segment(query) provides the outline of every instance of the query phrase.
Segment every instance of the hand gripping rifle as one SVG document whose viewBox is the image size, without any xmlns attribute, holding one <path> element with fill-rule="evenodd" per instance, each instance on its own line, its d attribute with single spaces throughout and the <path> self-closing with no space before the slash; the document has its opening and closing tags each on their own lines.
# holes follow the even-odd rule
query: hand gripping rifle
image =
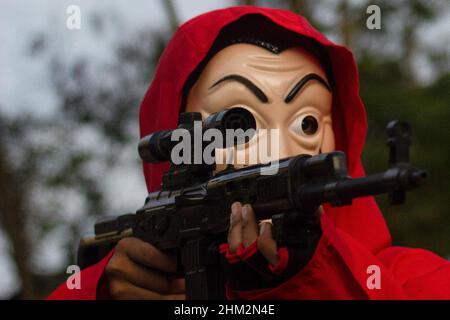
<svg viewBox="0 0 450 320">
<path fill-rule="evenodd" d="M 301 155 L 279 160 L 277 173 L 270 175 L 260 174 L 268 165 L 254 165 L 238 169 L 229 166 L 214 176 L 215 164 L 174 164 L 171 159 L 171 151 L 176 143 L 171 138 L 173 130 L 158 131 L 143 138 L 139 145 L 140 156 L 145 162 L 154 163 L 172 161 L 169 170 L 164 173 L 161 190 L 149 194 L 143 207 L 136 212 L 98 221 L 95 225 L 95 235 L 81 239 L 78 255 L 78 262 L 81 267 L 86 267 L 100 261 L 121 238 L 133 236 L 147 242 L 161 250 L 176 253 L 179 274 L 184 275 L 186 282 L 186 294 L 188 299 L 224 299 L 224 274 L 219 261 L 218 244 L 226 242 L 229 225 L 230 207 L 234 201 L 252 204 L 257 220 L 272 219 L 274 236 L 279 246 L 297 243 L 303 241 L 299 230 L 316 218 L 315 212 L 321 204 L 328 203 L 334 206 L 350 205 L 353 198 L 389 193 L 391 204 L 402 204 L 405 200 L 405 192 L 417 187 L 428 175 L 425 171 L 412 167 L 409 162 L 410 128 L 407 122 L 392 121 L 387 126 L 390 168 L 385 171 L 359 178 L 348 177 L 345 153 L 338 151 L 311 156 Z M 256 129 L 256 123 L 251 113 L 242 108 L 233 108 L 210 115 L 203 123 L 201 131 L 214 127 L 224 134 L 227 129 Z M 193 134 L 195 121 L 201 121 L 201 113 L 185 113 L 180 116 L 179 128 Z"/>
</svg>

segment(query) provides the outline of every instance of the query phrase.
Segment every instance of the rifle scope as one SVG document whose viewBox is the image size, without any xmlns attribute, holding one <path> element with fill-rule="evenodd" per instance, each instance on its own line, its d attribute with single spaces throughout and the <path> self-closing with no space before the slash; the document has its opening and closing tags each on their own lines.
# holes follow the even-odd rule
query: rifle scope
<svg viewBox="0 0 450 320">
<path fill-rule="evenodd" d="M 171 160 L 170 159 L 172 148 L 179 142 L 171 139 L 173 132 L 180 129 L 187 130 L 192 138 L 194 135 L 194 121 L 202 121 L 201 113 L 195 112 L 180 113 L 179 125 L 177 129 L 169 130 L 164 130 L 155 132 L 146 136 L 140 140 L 138 148 L 139 154 L 142 160 L 147 163 L 157 163 Z M 237 108 L 226 109 L 222 111 L 212 114 L 206 118 L 201 127 L 201 134 L 208 129 L 218 129 L 224 138 L 225 138 L 227 130 L 232 130 L 243 129 L 242 133 L 250 129 L 256 130 L 256 122 L 251 112 L 244 108 L 236 107 Z M 238 144 L 246 140 L 239 139 L 239 134 L 237 131 L 236 138 L 233 143 Z M 223 139 L 224 143 L 229 141 Z M 226 144 L 224 147 L 228 147 Z"/>
</svg>

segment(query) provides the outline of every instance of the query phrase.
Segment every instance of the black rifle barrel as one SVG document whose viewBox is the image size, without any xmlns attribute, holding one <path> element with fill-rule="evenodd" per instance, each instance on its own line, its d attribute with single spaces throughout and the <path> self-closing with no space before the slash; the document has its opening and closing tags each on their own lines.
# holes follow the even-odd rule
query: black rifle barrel
<svg viewBox="0 0 450 320">
<path fill-rule="evenodd" d="M 327 202 L 335 205 L 351 203 L 351 199 L 364 196 L 375 195 L 398 190 L 410 190 L 418 186 L 427 176 L 426 171 L 416 169 L 409 167 L 397 166 L 380 173 L 371 175 L 365 177 L 350 179 L 345 179 L 307 185 L 299 189 L 297 196 L 299 203 L 303 203 L 319 205 Z"/>
</svg>

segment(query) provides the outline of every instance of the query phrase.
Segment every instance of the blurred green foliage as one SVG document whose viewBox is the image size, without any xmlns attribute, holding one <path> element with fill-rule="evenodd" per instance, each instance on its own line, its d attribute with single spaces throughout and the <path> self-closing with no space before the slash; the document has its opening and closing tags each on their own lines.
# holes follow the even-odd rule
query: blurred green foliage
<svg viewBox="0 0 450 320">
<path fill-rule="evenodd" d="M 412 87 L 406 85 L 396 61 L 377 61 L 372 57 L 364 57 L 359 63 L 359 68 L 361 79 L 361 96 L 366 106 L 369 128 L 366 144 L 363 155 L 363 161 L 368 172 L 384 169 L 388 162 L 385 126 L 391 120 L 395 119 L 408 120 L 412 126 L 412 140 L 411 159 L 414 164 L 427 170 L 429 174 L 429 179 L 423 187 L 410 193 L 406 205 L 397 207 L 388 206 L 386 198 L 378 197 L 378 201 L 387 221 L 393 237 L 394 244 L 415 247 L 425 248 L 436 252 L 444 256 L 450 253 L 450 215 L 448 211 L 448 199 L 450 195 L 450 142 L 450 73 L 444 73 L 428 86 Z"/>
</svg>

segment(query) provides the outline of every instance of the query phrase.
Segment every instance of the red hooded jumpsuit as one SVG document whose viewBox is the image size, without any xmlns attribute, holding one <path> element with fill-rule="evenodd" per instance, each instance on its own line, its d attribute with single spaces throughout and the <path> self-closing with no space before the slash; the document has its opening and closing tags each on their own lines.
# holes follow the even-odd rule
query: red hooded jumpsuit
<svg viewBox="0 0 450 320">
<path fill-rule="evenodd" d="M 450 299 L 450 263 L 427 250 L 391 246 L 390 234 L 380 211 L 372 197 L 354 200 L 352 205 L 335 208 L 325 205 L 325 212 L 321 220 L 323 235 L 311 260 L 297 275 L 275 288 L 243 292 L 236 292 L 228 288 L 227 295 L 229 299 Z M 333 95 L 333 125 L 336 141 L 336 149 L 347 153 L 349 174 L 354 178 L 365 175 L 360 159 L 367 128 L 365 109 L 359 95 L 359 82 L 357 68 L 351 52 L 346 48 L 332 43 L 310 25 L 304 18 L 289 11 L 256 7 L 233 7 L 203 14 L 187 22 L 178 28 L 161 57 L 153 80 L 142 102 L 140 112 L 140 125 L 141 137 L 154 131 L 176 127 L 181 100 L 183 86 L 189 75 L 207 54 L 221 28 L 247 14 L 261 14 L 284 28 L 313 39 L 325 47 L 330 57 L 335 84 Z M 64 283 L 51 294 L 49 299 L 96 299 L 99 281 L 111 256 L 112 251 L 103 261 L 81 271 L 82 289 L 69 290 Z M 144 164 L 144 170 L 148 191 L 158 190 L 163 170 L 168 168 L 167 164 L 153 165 Z M 369 267 L 374 265 L 380 268 L 381 288 L 372 288 L 366 284 L 373 271 Z"/>
</svg>

